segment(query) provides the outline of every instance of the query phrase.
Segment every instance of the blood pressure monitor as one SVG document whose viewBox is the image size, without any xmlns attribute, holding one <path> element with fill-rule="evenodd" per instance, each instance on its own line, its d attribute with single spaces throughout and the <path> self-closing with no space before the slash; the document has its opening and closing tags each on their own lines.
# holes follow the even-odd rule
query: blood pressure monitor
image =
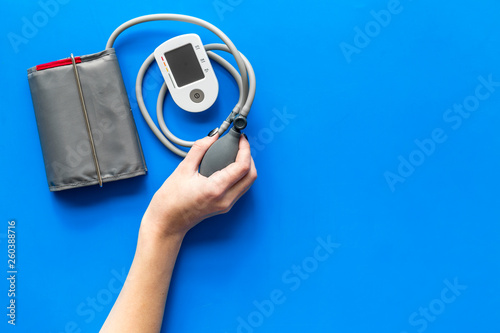
<svg viewBox="0 0 500 333">
<path fill-rule="evenodd" d="M 163 115 L 163 105 L 169 89 L 175 103 L 183 109 L 192 112 L 201 112 L 211 107 L 217 98 L 219 87 L 215 74 L 211 65 L 211 61 L 215 61 L 232 76 L 238 87 L 239 97 L 237 102 L 218 128 L 218 138 L 206 152 L 200 164 L 199 173 L 207 177 L 235 161 L 239 148 L 239 144 L 242 131 L 246 128 L 248 116 L 255 97 L 256 87 L 256 79 L 254 70 L 250 62 L 236 47 L 229 37 L 218 28 L 206 21 L 192 16 L 165 13 L 141 16 L 130 20 L 122 24 L 112 33 L 106 45 L 106 49 L 112 49 L 116 38 L 125 30 L 141 23 L 153 21 L 178 21 L 194 24 L 207 29 L 216 35 L 224 43 L 214 43 L 203 45 L 201 39 L 195 34 L 182 35 L 171 39 L 156 48 L 153 54 L 149 54 L 138 71 L 135 88 L 137 99 L 137 104 L 147 124 L 159 140 L 170 150 L 181 157 L 185 157 L 187 153 L 182 147 L 192 147 L 195 142 L 181 139 L 175 136 L 168 128 Z M 160 68 L 166 84 L 161 87 L 157 101 L 157 123 L 152 119 L 144 102 L 143 93 L 143 84 L 146 73 L 152 63 L 154 58 Z M 216 51 L 228 52 L 234 57 L 237 69 Z"/>
<path fill-rule="evenodd" d="M 163 77 L 175 103 L 184 110 L 191 112 L 200 112 L 209 108 L 215 101 L 218 95 L 219 85 L 207 54 L 199 36 L 195 34 L 186 34 L 170 39 L 162 44 L 154 50 L 154 55 Z"/>
</svg>

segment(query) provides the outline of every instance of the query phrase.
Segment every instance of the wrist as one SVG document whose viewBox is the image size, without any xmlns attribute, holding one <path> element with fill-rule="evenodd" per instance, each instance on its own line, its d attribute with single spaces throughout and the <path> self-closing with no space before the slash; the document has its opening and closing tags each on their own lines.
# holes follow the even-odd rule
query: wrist
<svg viewBox="0 0 500 333">
<path fill-rule="evenodd" d="M 187 232 L 181 229 L 165 227 L 171 224 L 174 224 L 168 221 L 160 220 L 162 221 L 157 221 L 145 215 L 142 220 L 139 231 L 139 239 L 146 239 L 150 242 L 160 243 L 167 242 L 181 243 Z"/>
<path fill-rule="evenodd" d="M 134 262 L 138 262 L 149 266 L 151 265 L 161 273 L 170 259 L 174 262 L 180 250 L 183 239 L 183 234 L 178 234 L 164 235 L 141 225 L 138 239 L 136 253 L 134 258 Z"/>
</svg>

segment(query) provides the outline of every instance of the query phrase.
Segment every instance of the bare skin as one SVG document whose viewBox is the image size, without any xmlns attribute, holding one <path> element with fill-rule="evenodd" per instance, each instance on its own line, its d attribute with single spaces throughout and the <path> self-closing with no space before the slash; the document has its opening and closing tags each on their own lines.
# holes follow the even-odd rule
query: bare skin
<svg viewBox="0 0 500 333">
<path fill-rule="evenodd" d="M 173 269 L 184 237 L 189 230 L 203 220 L 211 216 L 228 212 L 234 204 L 250 187 L 258 176 L 247 140 L 242 135 L 239 145 L 239 151 L 235 162 L 207 178 L 198 173 L 198 167 L 206 151 L 216 139 L 216 135 L 212 137 L 207 137 L 197 141 L 177 168 L 154 195 L 141 221 L 136 252 L 133 262 L 123 287 L 113 307 L 100 331 L 101 333 L 120 332 L 146 333 L 160 332 L 164 313 L 164 309 Z"/>
</svg>

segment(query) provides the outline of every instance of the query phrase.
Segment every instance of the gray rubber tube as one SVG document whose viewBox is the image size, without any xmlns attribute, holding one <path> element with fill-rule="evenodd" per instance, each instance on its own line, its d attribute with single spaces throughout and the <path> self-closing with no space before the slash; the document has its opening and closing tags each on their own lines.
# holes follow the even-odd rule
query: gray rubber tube
<svg viewBox="0 0 500 333">
<path fill-rule="evenodd" d="M 248 91 L 244 90 L 244 94 L 243 99 L 245 102 L 239 113 L 243 116 L 248 116 L 249 112 L 254 100 L 256 91 L 256 78 L 254 70 L 251 64 L 245 56 L 241 52 L 240 54 L 245 64 L 245 66 L 247 71 L 249 84 Z M 209 44 L 205 45 L 205 50 L 218 50 L 227 52 L 231 52 L 227 45 L 216 43 L 214 44 Z M 237 71 L 229 63 L 227 64 L 231 67 L 227 67 L 220 62 L 219 58 L 225 61 L 224 59 L 217 55 L 218 58 L 213 59 L 220 63 L 224 68 L 230 72 L 232 70 Z M 233 73 L 231 73 L 238 83 L 240 84 Z"/>
<path fill-rule="evenodd" d="M 137 76 L 135 89 L 138 106 L 146 122 L 158 139 L 169 149 L 176 154 L 182 157 L 186 155 L 185 151 L 180 149 L 173 144 L 175 144 L 186 147 L 191 147 L 195 142 L 183 140 L 175 136 L 168 128 L 165 122 L 163 114 L 163 106 L 167 91 L 168 90 L 164 82 L 158 96 L 156 108 L 157 110 L 157 117 L 159 128 L 151 117 L 144 102 L 142 89 L 142 85 L 145 74 L 150 65 L 154 62 L 154 54 L 151 54 L 143 63 Z M 239 74 L 230 63 L 220 56 L 212 52 L 208 52 L 209 57 L 216 61 L 232 75 L 239 86 L 242 80 Z M 219 44 L 210 44 L 211 47 L 220 46 L 220 49 L 224 49 L 225 45 Z M 252 84 L 253 89 L 253 95 L 255 95 L 255 84 Z M 252 67 L 250 65 L 252 76 L 254 76 Z M 244 61 L 249 62 L 242 54 Z M 220 130 L 221 134 L 226 130 Z"/>
<path fill-rule="evenodd" d="M 164 119 L 164 110 L 163 106 L 167 91 L 167 87 L 164 83 L 161 88 L 158 96 L 156 109 L 158 125 L 166 138 L 175 144 L 185 147 L 191 147 L 194 142 L 183 140 L 175 136 L 168 128 Z M 239 86 L 241 85 L 241 77 L 233 66 L 226 60 L 220 56 L 210 51 L 206 53 L 210 56 L 209 57 L 217 62 L 231 74 Z M 214 49 L 227 51 L 228 50 L 226 46 L 222 44 L 209 44 L 205 46 L 207 49 Z M 249 76 L 255 76 L 253 69 L 244 55 L 242 54 L 244 60 L 249 71 Z M 254 85 L 255 80 L 250 80 L 250 91 L 248 95 L 255 96 L 255 83 Z M 221 136 L 227 128 L 222 128 L 223 124 L 219 130 Z"/>
<path fill-rule="evenodd" d="M 175 144 L 185 147 L 191 147 L 195 141 L 189 141 L 183 140 L 174 135 L 168 128 L 164 119 L 164 109 L 163 107 L 167 92 L 168 88 L 164 82 L 158 95 L 156 108 L 158 125 L 166 138 Z M 211 58 L 217 62 L 231 74 L 239 86 L 241 85 L 241 78 L 236 69 L 226 60 L 220 56 L 212 52 L 207 52 L 210 58 Z M 219 45 L 225 48 L 225 45 L 221 44 L 209 44 L 212 45 Z M 220 131 L 221 134 L 224 131 Z M 244 57 L 245 61 L 247 59 Z"/>
<path fill-rule="evenodd" d="M 231 74 L 237 83 L 240 95 L 237 103 L 228 117 L 221 125 L 219 129 L 220 136 L 224 133 L 237 115 L 247 117 L 255 96 L 256 86 L 256 80 L 253 68 L 247 58 L 239 52 L 229 38 L 219 29 L 206 21 L 190 16 L 174 14 L 153 14 L 139 17 L 128 21 L 119 26 L 112 34 L 108 40 L 106 47 L 111 48 L 119 34 L 128 28 L 141 23 L 150 21 L 165 20 L 181 21 L 196 24 L 206 28 L 214 33 L 222 39 L 226 45 L 222 44 L 212 44 L 204 45 L 209 57 L 217 62 Z M 167 90 L 165 83 L 162 86 L 157 101 L 156 110 L 159 128 L 151 117 L 144 102 L 142 90 L 142 85 L 146 71 L 154 60 L 154 54 L 151 54 L 144 62 L 141 67 L 137 76 L 135 88 L 138 106 L 146 122 L 156 136 L 166 147 L 179 156 L 184 157 L 187 153 L 176 146 L 191 147 L 194 142 L 180 139 L 170 131 L 165 122 L 163 111 L 163 105 Z M 241 74 L 226 60 L 220 56 L 209 50 L 220 50 L 229 52 L 233 55 L 235 59 Z"/>
<path fill-rule="evenodd" d="M 180 21 L 195 24 L 205 28 L 211 31 L 219 37 L 228 47 L 235 59 L 242 78 L 242 86 L 240 90 L 240 103 L 243 104 L 243 99 L 244 94 L 243 91 L 248 91 L 248 79 L 246 67 L 242 57 L 233 43 L 220 29 L 208 22 L 195 17 L 177 14 L 153 14 L 138 17 L 128 21 L 119 26 L 111 35 L 106 44 L 106 48 L 112 48 L 117 37 L 125 30 L 135 25 L 146 22 L 163 20 L 170 21 Z"/>
</svg>

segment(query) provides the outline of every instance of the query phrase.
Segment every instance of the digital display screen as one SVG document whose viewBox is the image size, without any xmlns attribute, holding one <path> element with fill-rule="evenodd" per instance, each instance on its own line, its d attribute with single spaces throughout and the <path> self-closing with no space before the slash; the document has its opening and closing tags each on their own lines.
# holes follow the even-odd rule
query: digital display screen
<svg viewBox="0 0 500 333">
<path fill-rule="evenodd" d="M 199 62 L 194 50 L 191 44 L 187 44 L 185 45 L 165 53 L 164 55 L 176 82 L 179 88 L 204 78 L 205 76 Z"/>
</svg>

